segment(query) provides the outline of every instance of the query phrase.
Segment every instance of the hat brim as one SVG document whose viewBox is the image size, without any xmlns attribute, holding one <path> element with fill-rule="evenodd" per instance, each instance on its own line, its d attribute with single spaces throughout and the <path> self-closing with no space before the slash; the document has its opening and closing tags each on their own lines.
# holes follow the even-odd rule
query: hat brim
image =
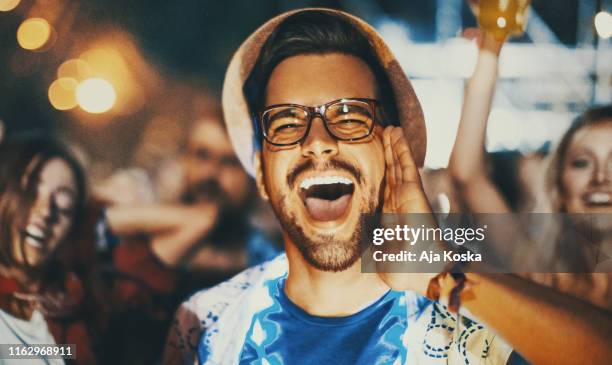
<svg viewBox="0 0 612 365">
<path fill-rule="evenodd" d="M 393 90 L 400 121 L 412 152 L 415 163 L 421 168 L 425 158 L 427 140 L 426 131 L 422 109 L 410 82 L 396 59 L 380 35 L 368 24 L 356 17 L 341 11 L 322 8 L 306 8 L 287 12 L 273 18 L 260 27 L 245 40 L 231 59 L 225 78 L 222 94 L 222 102 L 224 117 L 230 138 L 236 153 L 245 169 L 250 175 L 254 176 L 254 145 L 253 135 L 254 131 L 248 105 L 243 92 L 243 84 L 249 76 L 263 46 L 269 36 L 284 20 L 293 15 L 304 12 L 319 12 L 328 13 L 344 19 L 357 28 L 368 39 L 389 79 Z"/>
</svg>

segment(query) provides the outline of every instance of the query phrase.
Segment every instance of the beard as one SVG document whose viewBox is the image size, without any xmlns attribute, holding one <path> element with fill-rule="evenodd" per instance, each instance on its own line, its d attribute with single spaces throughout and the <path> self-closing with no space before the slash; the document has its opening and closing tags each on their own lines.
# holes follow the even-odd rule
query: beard
<svg viewBox="0 0 612 365">
<path fill-rule="evenodd" d="M 342 240 L 332 234 L 315 233 L 308 236 L 297 222 L 295 214 L 291 212 L 287 203 L 287 196 L 282 195 L 278 204 L 272 203 L 272 207 L 283 229 L 289 236 L 307 262 L 313 267 L 321 271 L 334 272 L 338 272 L 343 271 L 351 267 L 361 257 L 361 246 L 360 242 L 365 224 L 363 217 L 358 220 L 350 237 L 346 239 Z M 372 187 L 369 195 L 363 198 L 361 204 L 361 213 L 372 213 L 380 210 L 379 201 L 381 201 Z"/>
</svg>

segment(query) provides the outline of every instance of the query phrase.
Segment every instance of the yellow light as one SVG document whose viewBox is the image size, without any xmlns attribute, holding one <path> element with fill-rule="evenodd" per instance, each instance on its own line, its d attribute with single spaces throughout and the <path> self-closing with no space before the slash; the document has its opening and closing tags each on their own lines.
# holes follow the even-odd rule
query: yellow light
<svg viewBox="0 0 612 365">
<path fill-rule="evenodd" d="M 87 112 L 95 114 L 103 113 L 111 109 L 115 103 L 116 99 L 116 93 L 114 87 L 106 80 L 99 78 L 89 78 L 79 84 L 76 90 L 76 99 L 80 107 Z"/>
<path fill-rule="evenodd" d="M 72 78 L 59 78 L 52 83 L 49 88 L 48 93 L 49 100 L 53 107 L 59 110 L 68 110 L 74 108 L 77 104 L 76 95 L 76 91 L 78 84 L 76 80 Z"/>
<path fill-rule="evenodd" d="M 606 39 L 612 37 L 612 14 L 605 11 L 601 11 L 595 16 L 594 21 L 595 26 L 597 33 L 601 38 Z"/>
<path fill-rule="evenodd" d="M 12 10 L 18 6 L 20 2 L 20 0 L 0 0 L 0 11 L 5 12 L 7 12 Z"/>
<path fill-rule="evenodd" d="M 17 33 L 17 40 L 21 47 L 28 50 L 35 50 L 44 46 L 50 38 L 51 32 L 51 28 L 49 24 L 45 19 L 39 18 L 31 18 L 24 21 L 19 27 Z"/>
<path fill-rule="evenodd" d="M 90 67 L 87 62 L 81 59 L 70 59 L 61 64 L 57 72 L 57 78 L 73 78 L 77 80 L 77 81 L 81 81 L 93 75 Z"/>
<path fill-rule="evenodd" d="M 499 28 L 505 28 L 506 24 L 506 19 L 503 17 L 498 17 L 496 22 Z"/>
</svg>

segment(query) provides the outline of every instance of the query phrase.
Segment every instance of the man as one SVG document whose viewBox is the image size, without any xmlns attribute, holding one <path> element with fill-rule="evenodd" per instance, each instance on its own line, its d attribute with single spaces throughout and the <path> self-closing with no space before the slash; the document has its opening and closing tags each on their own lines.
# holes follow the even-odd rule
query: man
<svg viewBox="0 0 612 365">
<path fill-rule="evenodd" d="M 163 183 L 175 179 L 166 178 L 164 171 L 159 172 L 161 184 L 157 184 L 165 195 L 178 195 L 175 203 L 148 203 L 115 204 L 109 207 L 106 212 L 109 227 L 113 234 L 120 236 L 131 236 L 137 234 L 144 234 L 150 237 L 151 251 L 168 267 L 182 266 L 192 271 L 205 273 L 214 284 L 215 277 L 240 270 L 246 266 L 260 263 L 274 256 L 277 251 L 262 234 L 254 230 L 245 212 L 253 211 L 255 204 L 253 197 L 254 187 L 243 169 L 230 144 L 220 111 L 208 110 L 206 116 L 192 121 L 184 142 L 185 147 L 180 158 L 180 175 L 174 167 L 168 170 L 182 177 L 178 194 L 167 191 L 176 189 L 177 182 Z M 96 191 L 104 193 L 102 198 L 111 198 L 115 189 L 112 184 Z M 137 186 L 133 186 L 132 195 L 136 195 Z"/>
<path fill-rule="evenodd" d="M 105 224 L 101 224 L 104 241 L 116 243 L 110 245 L 112 257 L 107 263 L 124 290 L 116 295 L 117 307 L 126 309 L 115 311 L 110 328 L 117 333 L 107 345 L 117 362 L 135 364 L 159 361 L 168 326 L 178 305 L 196 289 L 213 286 L 250 265 L 255 265 L 275 256 L 278 251 L 260 231 L 252 227 L 247 212 L 252 211 L 254 186 L 242 168 L 232 148 L 219 112 L 193 122 L 189 130 L 180 162 L 183 169 L 183 192 L 175 203 L 135 204 L 114 204 L 105 209 Z M 136 339 L 133 333 L 141 333 Z M 151 347 L 155 350 L 143 351 Z"/>
<path fill-rule="evenodd" d="M 179 309 L 165 349 L 164 363 L 193 363 L 196 353 L 199 364 L 309 364 L 504 363 L 513 358 L 511 348 L 495 333 L 470 320 L 457 321 L 441 304 L 423 297 L 434 275 L 422 274 L 361 273 L 359 240 L 362 212 L 430 213 L 416 167 L 424 163 L 425 133 L 421 110 L 410 84 L 382 40 L 367 24 L 345 13 L 323 9 L 307 9 L 283 14 L 266 23 L 245 41 L 230 64 L 224 87 L 224 109 L 230 135 L 245 169 L 255 175 L 260 194 L 269 201 L 282 225 L 286 254 L 243 273 L 217 287 L 196 294 Z M 530 300 L 535 289 L 508 277 L 493 280 L 485 275 L 467 275 L 472 286 L 462 298 L 467 310 L 491 324 L 533 362 L 578 361 L 585 359 L 558 345 L 564 341 L 535 342 L 533 334 L 555 337 L 556 331 L 576 331 L 575 327 L 556 321 L 569 306 L 560 298 L 561 315 L 550 306 Z M 595 343 L 578 342 L 595 352 L 590 359 L 606 359 L 605 333 L 610 326 L 584 330 L 583 337 Z M 437 281 L 441 298 L 445 300 L 456 283 L 449 275 Z M 540 316 L 536 332 L 525 331 L 531 324 L 536 309 Z M 507 289 L 522 284 L 522 292 Z M 580 348 L 569 344 L 574 352 Z"/>
</svg>

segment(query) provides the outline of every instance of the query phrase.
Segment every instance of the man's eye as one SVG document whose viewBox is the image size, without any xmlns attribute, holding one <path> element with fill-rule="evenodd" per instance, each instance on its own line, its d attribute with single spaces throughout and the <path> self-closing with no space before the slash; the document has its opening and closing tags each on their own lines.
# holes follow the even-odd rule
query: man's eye
<svg viewBox="0 0 612 365">
<path fill-rule="evenodd" d="M 330 123 L 330 125 L 333 129 L 340 130 L 350 130 L 368 128 L 368 122 L 362 118 L 358 117 L 357 118 L 353 117 L 354 118 L 345 118 L 339 119 Z"/>
<path fill-rule="evenodd" d="M 209 151 L 202 149 L 196 149 L 198 150 L 194 151 L 194 156 L 198 159 L 202 160 L 206 160 L 210 159 L 210 155 Z"/>
<path fill-rule="evenodd" d="M 233 157 L 224 157 L 220 159 L 220 163 L 222 166 L 233 167 L 240 167 L 240 163 L 238 159 L 232 156 Z"/>
<path fill-rule="evenodd" d="M 345 125 L 349 126 L 352 125 L 356 125 L 360 126 L 366 124 L 364 121 L 355 119 L 345 119 L 347 120 L 342 120 L 336 123 L 336 124 L 341 125 Z"/>
<path fill-rule="evenodd" d="M 284 124 L 277 126 L 273 129 L 275 133 L 280 132 L 285 132 L 292 131 L 301 127 L 303 125 L 296 123 L 287 123 L 285 124 Z"/>
</svg>

